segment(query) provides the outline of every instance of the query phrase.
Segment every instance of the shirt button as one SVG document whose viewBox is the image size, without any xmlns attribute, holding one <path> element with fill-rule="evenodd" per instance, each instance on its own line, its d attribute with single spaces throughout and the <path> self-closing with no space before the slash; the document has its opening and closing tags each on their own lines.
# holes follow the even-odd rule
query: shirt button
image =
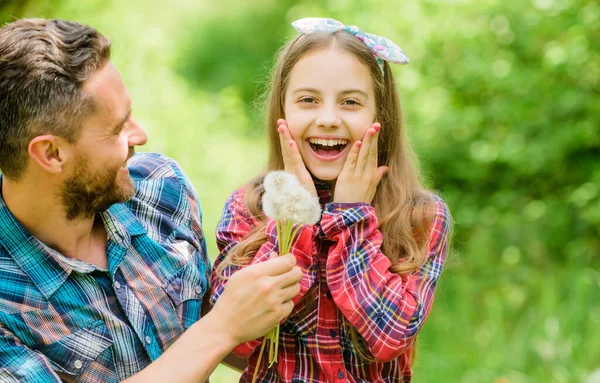
<svg viewBox="0 0 600 383">
<path fill-rule="evenodd" d="M 114 284 L 115 289 L 118 289 L 116 290 L 120 289 L 121 286 L 119 282 L 117 281 L 115 281 Z"/>
<path fill-rule="evenodd" d="M 202 288 L 199 284 L 198 286 L 196 286 L 194 291 L 195 291 L 196 294 L 200 294 L 202 292 Z"/>
<path fill-rule="evenodd" d="M 337 332 L 335 330 L 331 329 L 329 332 L 330 336 L 333 338 L 335 338 L 337 336 Z"/>
<path fill-rule="evenodd" d="M 81 369 L 83 365 L 82 361 L 80 360 L 76 360 L 74 363 L 74 367 L 77 369 Z"/>
<path fill-rule="evenodd" d="M 339 379 L 343 379 L 344 377 L 344 373 L 340 370 L 338 370 L 338 377 Z"/>
<path fill-rule="evenodd" d="M 145 340 L 147 344 L 151 344 L 152 340 L 151 340 L 150 336 L 146 336 L 145 339 Z"/>
</svg>

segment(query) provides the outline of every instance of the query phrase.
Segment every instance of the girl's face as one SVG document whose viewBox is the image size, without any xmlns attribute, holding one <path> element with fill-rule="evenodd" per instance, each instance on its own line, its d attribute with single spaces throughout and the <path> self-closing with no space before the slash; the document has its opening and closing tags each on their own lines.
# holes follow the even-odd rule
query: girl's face
<svg viewBox="0 0 600 383">
<path fill-rule="evenodd" d="M 374 121 L 376 112 L 373 80 L 368 68 L 351 54 L 336 48 L 327 48 L 308 52 L 300 59 L 291 70 L 285 96 L 284 113 L 291 135 L 298 145 L 299 151 L 309 172 L 318 179 L 325 181 L 335 181 L 340 173 L 352 144 L 357 140 L 361 140 Z"/>
</svg>

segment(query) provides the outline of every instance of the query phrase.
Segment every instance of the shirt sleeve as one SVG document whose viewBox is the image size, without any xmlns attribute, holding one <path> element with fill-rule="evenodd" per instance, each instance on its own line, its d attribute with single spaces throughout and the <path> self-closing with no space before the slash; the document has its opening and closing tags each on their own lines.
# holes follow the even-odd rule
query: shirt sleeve
<svg viewBox="0 0 600 383">
<path fill-rule="evenodd" d="M 330 248 L 326 265 L 327 281 L 335 303 L 347 319 L 362 336 L 371 352 L 376 359 L 383 362 L 393 360 L 403 353 L 413 342 L 428 314 L 433 301 L 435 288 L 446 257 L 450 216 L 446 204 L 436 197 L 434 219 L 429 232 L 429 252 L 424 264 L 414 272 L 403 276 L 390 272 L 391 262 L 381 251 L 383 236 L 378 229 L 378 223 L 374 208 L 369 204 L 327 204 L 321 223 L 324 234 L 336 243 Z"/>
<path fill-rule="evenodd" d="M 32 350 L 21 343 L 21 341 L 0 324 L 0 381 L 8 383 L 61 383 L 60 379 L 54 371 L 48 359 L 40 353 Z"/>
<path fill-rule="evenodd" d="M 232 248 L 248 235 L 252 229 L 258 225 L 259 221 L 246 209 L 243 199 L 244 188 L 234 192 L 226 202 L 222 215 L 216 229 L 217 245 L 220 253 L 215 261 L 212 277 L 213 286 L 211 300 L 211 306 L 213 306 L 226 287 L 227 279 L 242 267 L 230 265 L 223 270 L 223 278 L 219 278 L 216 272 L 217 267 L 221 264 Z M 300 293 L 293 299 L 294 305 L 297 304 L 315 282 L 317 257 L 313 250 L 313 239 L 317 230 L 315 225 L 301 227 L 293 244 L 290 252 L 296 256 L 298 266 L 302 271 L 303 276 L 300 282 Z M 252 260 L 247 266 L 269 260 L 271 252 L 278 252 L 277 239 L 276 221 L 269 218 L 266 228 L 267 241 L 260 247 Z M 247 357 L 262 343 L 258 339 L 240 345 L 234 349 L 234 353 L 243 357 Z M 291 316 L 300 310 L 301 306 L 295 306 Z"/>
</svg>

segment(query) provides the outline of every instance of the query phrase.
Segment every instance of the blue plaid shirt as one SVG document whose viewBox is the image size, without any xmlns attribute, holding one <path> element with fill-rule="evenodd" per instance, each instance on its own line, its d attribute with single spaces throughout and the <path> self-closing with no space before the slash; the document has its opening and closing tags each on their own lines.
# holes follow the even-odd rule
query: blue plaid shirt
<svg viewBox="0 0 600 383">
<path fill-rule="evenodd" d="M 114 205 L 101 215 L 108 235 L 107 250 L 109 270 L 103 270 L 84 262 L 61 255 L 32 236 L 12 215 L 0 196 L 0 382 L 118 382 L 138 372 L 160 356 L 187 328 L 200 319 L 202 297 L 209 287 L 210 265 L 201 226 L 201 210 L 193 187 L 175 162 L 161 155 L 145 153 L 135 155 L 129 162 L 130 173 L 137 187 L 135 196 L 128 202 Z"/>
</svg>

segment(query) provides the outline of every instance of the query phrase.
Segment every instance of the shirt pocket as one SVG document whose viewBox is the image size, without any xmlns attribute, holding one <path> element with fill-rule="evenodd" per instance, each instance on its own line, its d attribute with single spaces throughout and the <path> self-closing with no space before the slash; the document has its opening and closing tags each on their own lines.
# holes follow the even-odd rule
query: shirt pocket
<svg viewBox="0 0 600 383">
<path fill-rule="evenodd" d="M 113 339 L 108 329 L 102 320 L 98 320 L 86 327 L 78 329 L 66 336 L 55 342 L 41 346 L 37 350 L 48 358 L 51 362 L 55 371 L 60 375 L 63 380 L 70 380 L 87 372 L 95 367 L 99 369 L 98 373 L 102 372 L 103 381 L 112 381 L 106 374 L 107 370 L 111 371 L 115 370 L 111 352 L 107 349 L 113 345 Z"/>
<path fill-rule="evenodd" d="M 186 330 L 194 323 L 200 319 L 202 298 L 208 287 L 208 282 L 196 263 L 197 255 L 192 255 L 186 264 L 168 278 L 162 287 L 169 297 L 173 304 L 182 323 L 184 330 Z"/>
</svg>

